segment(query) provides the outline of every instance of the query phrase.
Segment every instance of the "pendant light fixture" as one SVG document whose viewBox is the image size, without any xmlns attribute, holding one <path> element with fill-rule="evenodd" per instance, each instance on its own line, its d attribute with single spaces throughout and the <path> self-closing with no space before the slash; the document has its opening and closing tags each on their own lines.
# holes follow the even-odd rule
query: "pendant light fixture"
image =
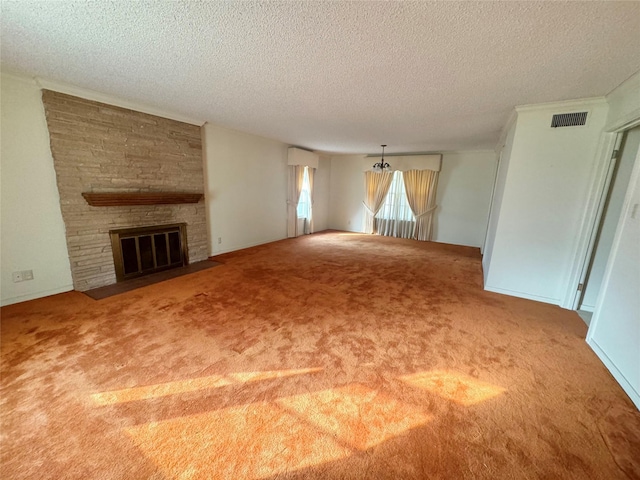
<svg viewBox="0 0 640 480">
<path fill-rule="evenodd" d="M 385 162 L 384 157 L 384 148 L 388 145 L 381 145 L 382 149 L 382 156 L 380 162 L 374 163 L 373 167 L 373 171 L 380 172 L 384 172 L 385 170 L 390 171 L 391 169 L 390 164 Z"/>
</svg>

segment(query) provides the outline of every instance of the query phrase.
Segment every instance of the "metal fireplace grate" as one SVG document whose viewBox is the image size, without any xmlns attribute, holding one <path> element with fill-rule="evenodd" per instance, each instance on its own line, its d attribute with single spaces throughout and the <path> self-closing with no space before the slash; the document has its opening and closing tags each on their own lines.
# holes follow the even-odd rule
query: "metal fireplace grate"
<svg viewBox="0 0 640 480">
<path fill-rule="evenodd" d="M 172 268 L 188 265 L 188 259 L 186 247 L 186 224 L 163 225 L 112 230 L 110 232 L 117 281 L 120 281 Z"/>
</svg>

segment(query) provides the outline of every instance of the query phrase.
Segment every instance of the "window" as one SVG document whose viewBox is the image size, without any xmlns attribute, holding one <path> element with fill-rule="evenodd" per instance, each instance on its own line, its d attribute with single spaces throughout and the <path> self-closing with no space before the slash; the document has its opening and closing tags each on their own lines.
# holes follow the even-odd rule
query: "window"
<svg viewBox="0 0 640 480">
<path fill-rule="evenodd" d="M 297 217 L 309 219 L 311 215 L 311 197 L 310 190 L 309 173 L 308 168 L 310 167 L 304 166 L 304 172 L 303 183 L 297 208 Z"/>
<path fill-rule="evenodd" d="M 415 218 L 407 199 L 402 171 L 395 171 L 393 175 L 393 180 L 383 204 L 375 217 L 375 232 L 381 235 L 408 238 L 412 237 L 415 224 Z"/>
</svg>

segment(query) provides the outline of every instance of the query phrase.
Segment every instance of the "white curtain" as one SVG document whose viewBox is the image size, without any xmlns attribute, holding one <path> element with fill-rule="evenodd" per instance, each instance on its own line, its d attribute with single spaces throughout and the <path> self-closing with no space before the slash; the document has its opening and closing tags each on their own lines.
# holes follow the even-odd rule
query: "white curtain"
<svg viewBox="0 0 640 480">
<path fill-rule="evenodd" d="M 307 231 L 304 233 L 310 234 L 314 232 L 313 212 L 314 196 L 314 177 L 316 169 L 309 166 L 307 170 L 309 189 L 309 198 L 310 202 L 309 213 L 307 218 L 306 227 Z"/>
<path fill-rule="evenodd" d="M 287 202 L 287 234 L 290 239 L 298 235 L 297 216 L 297 207 L 301 192 L 304 178 L 304 166 L 296 165 L 290 165 L 288 168 L 288 179 Z"/>
<path fill-rule="evenodd" d="M 367 171 L 365 174 L 365 200 L 363 201 L 364 209 L 364 221 L 363 229 L 364 233 L 374 233 L 374 218 L 381 206 L 390 187 L 393 176 L 392 172 L 379 172 Z"/>
<path fill-rule="evenodd" d="M 415 218 L 411 208 L 407 200 L 403 178 L 403 172 L 397 171 L 393 173 L 393 179 L 391 185 L 382 205 L 375 217 L 375 233 L 386 236 L 391 236 L 401 238 L 412 238 L 415 230 Z"/>
<path fill-rule="evenodd" d="M 413 238 L 418 240 L 427 241 L 431 240 L 432 233 L 433 217 L 434 212 L 437 207 L 436 202 L 436 194 L 439 172 L 431 170 L 411 170 L 404 172 L 404 183 L 408 202 L 416 219 L 415 230 L 413 234 Z"/>
</svg>

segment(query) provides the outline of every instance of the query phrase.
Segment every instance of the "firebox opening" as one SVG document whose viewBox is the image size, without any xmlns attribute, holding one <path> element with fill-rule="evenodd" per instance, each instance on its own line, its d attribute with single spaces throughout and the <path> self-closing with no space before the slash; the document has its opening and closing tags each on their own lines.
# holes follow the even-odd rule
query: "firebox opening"
<svg viewBox="0 0 640 480">
<path fill-rule="evenodd" d="M 188 260 L 186 236 L 186 223 L 162 225 L 112 230 L 110 232 L 117 282 L 164 270 L 188 265 Z"/>
</svg>

